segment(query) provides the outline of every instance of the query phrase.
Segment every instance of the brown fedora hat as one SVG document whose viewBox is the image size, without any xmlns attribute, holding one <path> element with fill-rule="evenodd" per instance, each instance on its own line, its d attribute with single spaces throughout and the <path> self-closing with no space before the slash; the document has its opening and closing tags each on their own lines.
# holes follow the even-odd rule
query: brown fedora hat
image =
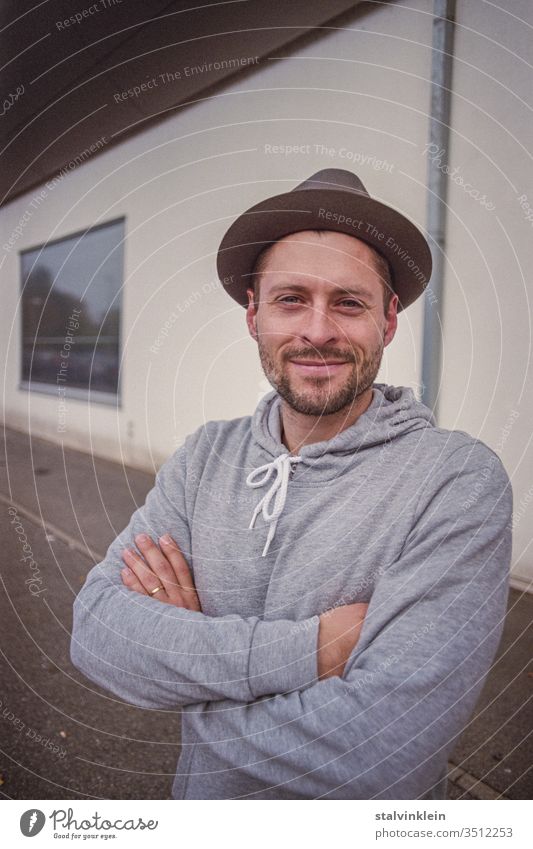
<svg viewBox="0 0 533 849">
<path fill-rule="evenodd" d="M 403 310 L 422 294 L 430 278 L 432 263 L 430 250 L 427 241 L 418 228 L 399 212 L 371 197 L 358 177 L 345 169 L 324 169 L 316 173 L 289 192 L 273 196 L 253 206 L 237 218 L 226 232 L 220 244 L 217 259 L 217 273 L 227 292 L 241 305 L 248 306 L 246 289 L 253 286 L 252 270 L 259 253 L 267 246 L 291 233 L 313 229 L 332 230 L 357 237 L 375 248 L 389 263 L 392 273 L 393 287 L 399 298 L 398 311 Z"/>
</svg>

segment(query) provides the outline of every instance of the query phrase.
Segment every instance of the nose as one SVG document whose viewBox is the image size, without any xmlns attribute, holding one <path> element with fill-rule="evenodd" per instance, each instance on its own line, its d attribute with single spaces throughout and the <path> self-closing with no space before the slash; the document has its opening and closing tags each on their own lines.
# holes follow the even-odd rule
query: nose
<svg viewBox="0 0 533 849">
<path fill-rule="evenodd" d="M 328 314 L 328 310 L 320 307 L 310 307 L 305 312 L 303 319 L 303 326 L 300 335 L 302 339 L 305 343 L 318 349 L 338 341 L 339 335 L 339 331 L 334 319 Z"/>
</svg>

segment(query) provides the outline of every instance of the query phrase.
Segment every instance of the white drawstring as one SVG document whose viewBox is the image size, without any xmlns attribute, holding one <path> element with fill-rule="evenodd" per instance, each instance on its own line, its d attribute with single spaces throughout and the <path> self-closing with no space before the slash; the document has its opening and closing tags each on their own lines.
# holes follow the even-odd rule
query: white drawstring
<svg viewBox="0 0 533 849">
<path fill-rule="evenodd" d="M 283 510 L 285 503 L 291 464 L 301 462 L 302 458 L 285 453 L 276 458 L 271 462 L 258 467 L 249 474 L 246 480 L 247 485 L 254 488 L 263 486 L 270 478 L 273 472 L 276 471 L 276 477 L 269 489 L 257 504 L 248 529 L 252 529 L 259 512 L 262 512 L 265 523 L 269 525 L 267 540 L 263 550 L 262 556 L 266 555 L 276 530 L 277 522 Z M 271 500 L 275 499 L 272 512 L 268 510 Z M 257 475 L 265 472 L 260 480 L 256 480 Z"/>
</svg>

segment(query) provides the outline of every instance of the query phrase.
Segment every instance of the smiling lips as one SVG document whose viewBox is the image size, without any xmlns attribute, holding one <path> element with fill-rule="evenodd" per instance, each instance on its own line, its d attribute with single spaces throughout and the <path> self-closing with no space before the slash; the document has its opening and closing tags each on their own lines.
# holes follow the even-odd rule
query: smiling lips
<svg viewBox="0 0 533 849">
<path fill-rule="evenodd" d="M 288 361 L 293 365 L 303 374 L 321 376 L 328 376 L 333 374 L 340 370 L 345 365 L 350 364 L 346 361 L 337 360 L 325 361 L 298 360 L 292 359 Z"/>
</svg>

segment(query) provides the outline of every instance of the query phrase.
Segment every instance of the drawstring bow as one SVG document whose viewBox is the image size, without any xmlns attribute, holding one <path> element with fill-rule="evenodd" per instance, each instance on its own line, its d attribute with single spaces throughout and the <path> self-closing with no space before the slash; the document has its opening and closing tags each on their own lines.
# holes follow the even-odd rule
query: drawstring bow
<svg viewBox="0 0 533 849">
<path fill-rule="evenodd" d="M 271 542 L 275 534 L 278 520 L 285 505 L 289 476 L 291 472 L 291 464 L 301 462 L 302 458 L 298 456 L 292 456 L 288 453 L 283 453 L 272 461 L 257 468 L 248 475 L 246 481 L 247 485 L 253 488 L 262 487 L 268 482 L 275 472 L 276 476 L 271 485 L 256 506 L 248 529 L 253 529 L 257 517 L 261 511 L 265 523 L 269 526 L 267 539 L 261 556 L 266 556 Z M 272 510 L 270 507 L 273 501 Z"/>
</svg>

